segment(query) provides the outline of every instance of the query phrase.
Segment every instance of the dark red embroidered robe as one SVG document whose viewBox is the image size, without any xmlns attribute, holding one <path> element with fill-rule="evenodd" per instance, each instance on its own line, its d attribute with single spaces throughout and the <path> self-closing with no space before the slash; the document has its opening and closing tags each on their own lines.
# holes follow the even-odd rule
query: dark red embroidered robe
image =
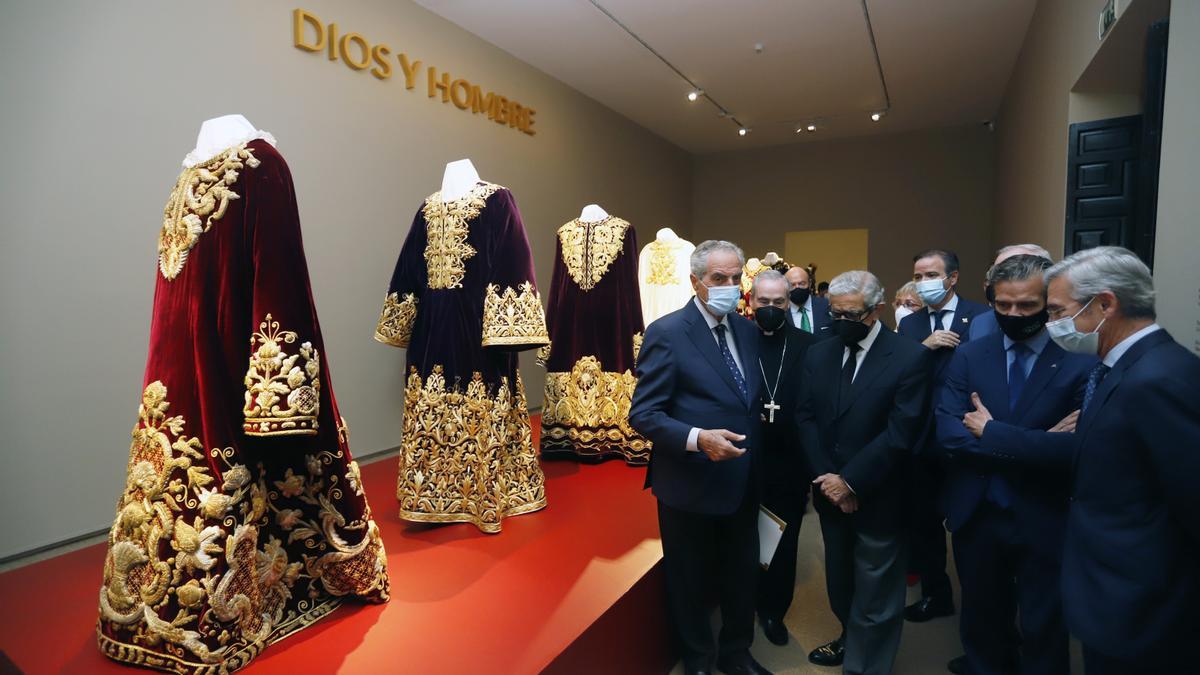
<svg viewBox="0 0 1200 675">
<path fill-rule="evenodd" d="M 107 656 L 131 664 L 184 673 L 227 672 L 244 666 L 268 645 L 315 622 L 348 596 L 380 603 L 388 598 L 386 556 L 346 442 L 346 429 L 333 394 L 327 357 L 311 293 L 292 180 L 287 164 L 270 143 L 256 139 L 182 172 L 164 212 L 150 342 L 138 420 L 133 429 L 126 484 L 109 537 L 100 596 L 98 644 Z"/>
</svg>

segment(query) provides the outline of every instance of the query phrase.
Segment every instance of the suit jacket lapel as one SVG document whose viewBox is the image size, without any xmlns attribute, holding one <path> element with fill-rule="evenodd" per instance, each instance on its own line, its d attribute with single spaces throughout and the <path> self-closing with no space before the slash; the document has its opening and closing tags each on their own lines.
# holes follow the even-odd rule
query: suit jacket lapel
<svg viewBox="0 0 1200 675">
<path fill-rule="evenodd" d="M 1086 410 L 1082 411 L 1075 433 L 1078 437 L 1076 448 L 1075 461 L 1078 462 L 1078 453 L 1104 405 L 1121 382 L 1124 372 L 1148 351 L 1155 347 L 1172 339 L 1166 331 L 1161 329 L 1146 336 L 1133 345 L 1120 359 L 1097 388 Z"/>
<path fill-rule="evenodd" d="M 984 379 L 985 385 L 991 385 L 991 389 L 986 392 L 980 392 L 985 404 L 996 419 L 1003 421 L 1010 421 L 1015 419 L 1009 406 L 1007 371 L 1007 355 L 1004 347 L 1002 335 L 998 333 L 987 336 L 987 353 L 983 363 L 991 370 Z M 974 407 L 968 407 L 969 412 Z"/>
<path fill-rule="evenodd" d="M 741 400 L 742 395 L 719 350 L 716 339 L 698 308 L 692 303 L 689 308 L 690 325 L 688 331 L 688 336 L 696 347 L 709 363 L 713 370 Z M 734 341 L 741 342 L 736 336 Z"/>
<path fill-rule="evenodd" d="M 922 341 L 931 335 L 931 321 L 929 308 L 926 306 L 914 313 L 921 318 L 917 323 L 917 332 L 913 337 L 920 341 Z"/>
<path fill-rule="evenodd" d="M 893 351 L 893 346 L 890 341 L 891 335 L 885 337 L 884 333 L 887 329 L 881 329 L 874 342 L 868 351 L 854 379 L 850 393 L 839 402 L 838 417 L 844 414 L 861 394 L 878 376 L 889 368 L 891 362 L 889 358 Z"/>
<path fill-rule="evenodd" d="M 1033 369 L 1014 410 L 1011 419 L 1015 422 L 1020 420 L 1040 393 L 1059 372 L 1059 365 L 1066 353 L 1053 342 L 1047 342 L 1040 356 L 1035 360 Z"/>
</svg>

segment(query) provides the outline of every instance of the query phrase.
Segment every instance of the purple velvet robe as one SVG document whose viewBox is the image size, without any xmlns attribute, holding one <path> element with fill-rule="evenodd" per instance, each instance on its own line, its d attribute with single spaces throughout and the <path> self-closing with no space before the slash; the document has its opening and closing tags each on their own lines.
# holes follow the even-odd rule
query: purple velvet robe
<svg viewBox="0 0 1200 675">
<path fill-rule="evenodd" d="M 541 353 L 548 372 L 542 416 L 541 447 L 544 457 L 563 456 L 598 460 L 620 456 L 631 464 L 647 464 L 651 444 L 628 425 L 628 412 L 636 381 L 633 371 L 643 328 L 637 270 L 638 259 L 636 233 L 625 220 L 611 217 L 591 224 L 574 220 L 558 229 L 555 265 L 548 301 L 548 318 L 552 344 Z"/>
<path fill-rule="evenodd" d="M 402 519 L 423 522 L 470 522 L 489 534 L 499 532 L 503 517 L 534 511 L 545 506 L 544 479 L 534 450 L 525 393 L 517 367 L 517 352 L 548 344 L 544 313 L 536 286 L 532 255 L 512 192 L 496 184 L 478 183 L 465 197 L 445 204 L 436 192 L 418 210 L 397 261 L 375 337 L 383 343 L 407 349 L 407 378 L 397 493 Z"/>
</svg>

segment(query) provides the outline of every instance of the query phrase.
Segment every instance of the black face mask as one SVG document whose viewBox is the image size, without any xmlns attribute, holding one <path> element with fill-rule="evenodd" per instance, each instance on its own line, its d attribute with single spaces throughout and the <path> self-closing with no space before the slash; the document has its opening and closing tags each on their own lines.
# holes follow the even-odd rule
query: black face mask
<svg viewBox="0 0 1200 675">
<path fill-rule="evenodd" d="M 1027 316 L 1013 316 L 1001 314 L 998 310 L 994 312 L 997 323 L 1005 335 L 1014 341 L 1022 341 L 1035 335 L 1044 327 L 1048 320 L 1048 312 L 1045 308 L 1036 314 Z"/>
<path fill-rule="evenodd" d="M 778 330 L 784 326 L 786 315 L 785 311 L 781 308 L 773 306 L 764 306 L 755 309 L 754 318 L 759 327 L 765 331 L 774 331 Z"/>
<path fill-rule="evenodd" d="M 987 284 L 985 287 L 985 296 L 988 306 L 994 305 L 995 299 L 995 290 L 992 284 Z"/>
<path fill-rule="evenodd" d="M 796 287 L 798 288 L 792 288 L 789 293 L 789 298 L 792 303 L 798 306 L 804 306 L 808 299 L 810 294 L 810 289 Z"/>
<path fill-rule="evenodd" d="M 860 342 L 869 334 L 871 327 L 859 321 L 854 321 L 843 319 L 832 321 L 831 332 L 842 340 L 844 344 L 848 346 Z"/>
</svg>

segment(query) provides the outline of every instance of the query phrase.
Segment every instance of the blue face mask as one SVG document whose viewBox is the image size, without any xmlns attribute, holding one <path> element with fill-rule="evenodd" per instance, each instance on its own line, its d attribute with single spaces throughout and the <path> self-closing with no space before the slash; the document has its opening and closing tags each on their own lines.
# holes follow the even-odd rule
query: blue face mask
<svg viewBox="0 0 1200 675">
<path fill-rule="evenodd" d="M 944 285 L 945 278 L 939 279 L 929 279 L 920 281 L 915 284 L 916 290 L 926 305 L 936 305 L 942 302 L 948 293 L 948 289 Z"/>
<path fill-rule="evenodd" d="M 738 302 L 741 297 L 741 291 L 738 285 L 712 287 L 705 285 L 708 297 L 706 306 L 715 316 L 722 317 L 735 310 Z"/>
</svg>

